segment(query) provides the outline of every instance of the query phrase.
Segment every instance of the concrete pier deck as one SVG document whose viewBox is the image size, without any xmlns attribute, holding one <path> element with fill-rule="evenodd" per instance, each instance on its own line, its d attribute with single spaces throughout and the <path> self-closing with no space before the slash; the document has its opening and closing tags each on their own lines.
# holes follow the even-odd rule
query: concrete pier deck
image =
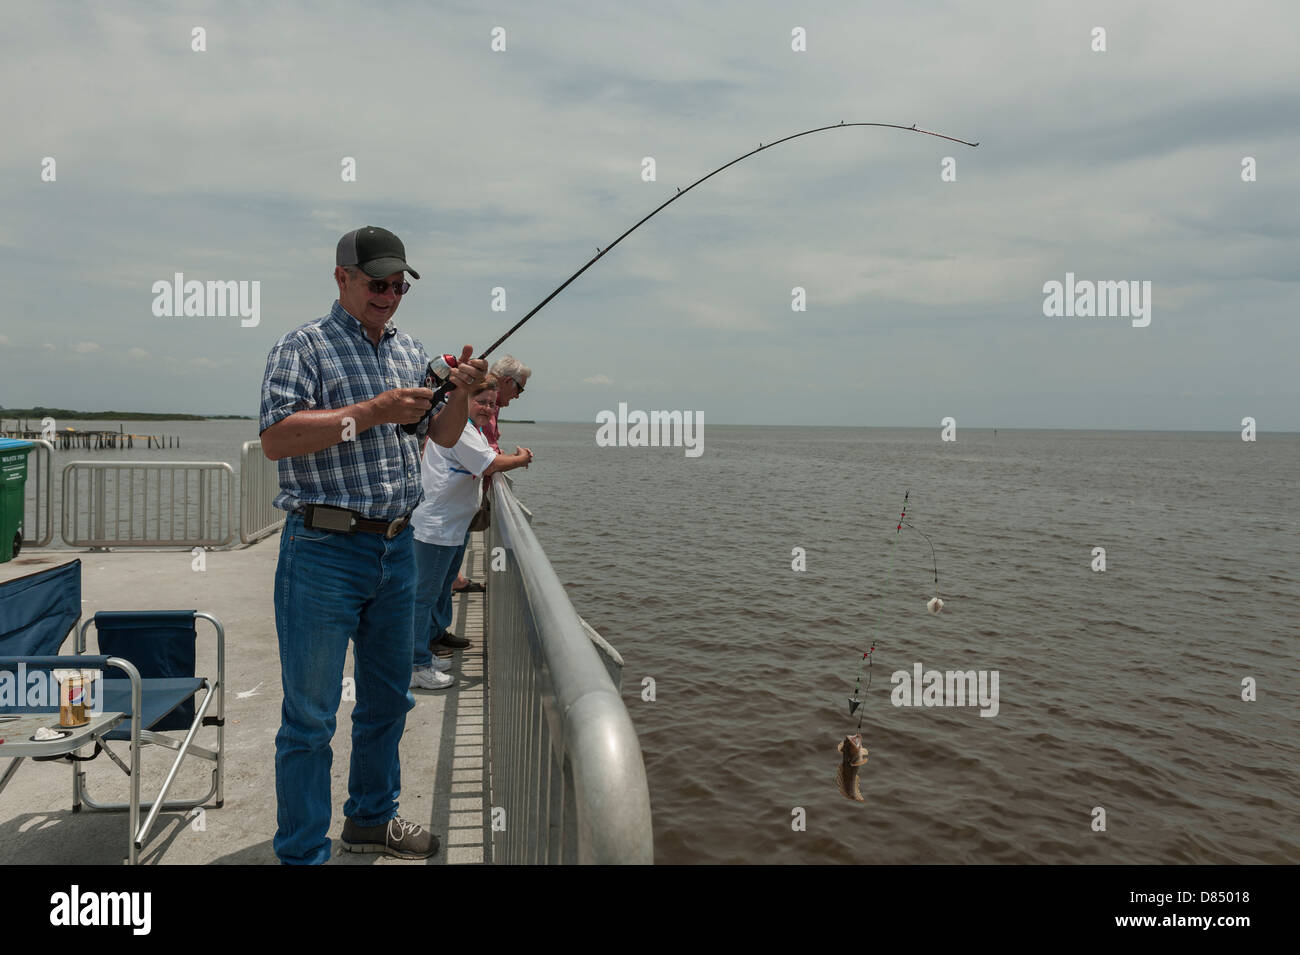
<svg viewBox="0 0 1300 955">
<path fill-rule="evenodd" d="M 97 552 L 27 549 L 16 560 L 0 565 L 0 581 L 30 574 L 79 557 L 82 561 L 83 620 L 102 610 L 195 609 L 211 612 L 224 623 L 226 634 L 226 765 L 224 806 L 199 813 L 162 812 L 141 853 L 141 864 L 277 864 L 271 845 L 276 826 L 274 739 L 279 727 L 282 690 L 272 597 L 279 533 L 246 548 L 205 553 L 206 569 L 195 571 L 189 551 Z M 474 641 L 470 649 L 458 652 L 452 670 L 457 686 L 443 691 L 415 690 L 416 706 L 408 715 L 402 750 L 401 815 L 434 831 L 443 846 L 428 862 L 407 862 L 380 855 L 342 852 L 339 845 L 351 752 L 351 701 L 341 703 L 333 745 L 331 838 L 335 845 L 331 864 L 466 864 L 490 861 L 489 800 L 487 789 L 484 594 L 455 596 L 453 631 Z M 71 770 L 66 762 L 35 763 L 26 760 L 0 797 L 0 864 L 120 864 L 125 860 L 128 834 L 127 813 L 71 812 Z M 127 799 L 126 775 L 104 755 L 83 765 L 91 793 L 98 801 Z M 142 748 L 142 801 L 157 793 L 172 753 L 155 745 Z M 206 792 L 211 762 L 190 758 L 173 788 L 170 798 Z M 215 641 L 207 621 L 199 621 L 199 673 L 215 676 Z M 482 534 L 472 535 L 465 573 L 483 582 Z M 204 729 L 196 742 L 213 746 L 215 729 Z M 124 756 L 128 744 L 114 742 L 114 751 Z M 72 654 L 75 642 L 70 635 L 62 650 Z M 350 653 L 344 677 L 352 676 Z M 92 626 L 89 652 L 96 652 Z"/>
</svg>

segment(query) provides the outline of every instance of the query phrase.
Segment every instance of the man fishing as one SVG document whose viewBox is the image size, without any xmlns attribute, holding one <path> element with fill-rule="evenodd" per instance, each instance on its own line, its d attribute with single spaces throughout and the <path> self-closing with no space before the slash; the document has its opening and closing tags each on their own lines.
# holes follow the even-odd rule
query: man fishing
<svg viewBox="0 0 1300 955">
<path fill-rule="evenodd" d="M 412 654 L 415 571 L 410 515 L 421 499 L 419 446 L 424 436 L 402 430 L 429 414 L 433 392 L 421 386 L 429 359 L 420 343 L 394 326 L 391 320 L 417 272 L 407 264 L 402 241 L 386 229 L 367 227 L 344 234 L 337 247 L 334 277 L 339 295 L 327 315 L 288 332 L 270 350 L 262 390 L 260 426 L 264 454 L 277 461 L 281 490 L 273 504 L 288 512 L 281 538 L 274 599 L 284 695 L 281 726 L 276 738 L 277 831 L 272 846 L 285 864 L 323 864 L 329 857 L 331 742 L 335 728 L 348 643 L 354 646 L 356 701 L 352 714 L 352 755 L 342 840 L 345 849 L 415 859 L 431 857 L 440 847 L 436 836 L 397 815 L 400 784 L 399 745 L 404 731 Z M 451 377 L 457 386 L 429 426 L 429 435 L 442 447 L 454 446 L 465 426 L 470 390 L 485 378 L 486 366 L 467 345 Z"/>
</svg>

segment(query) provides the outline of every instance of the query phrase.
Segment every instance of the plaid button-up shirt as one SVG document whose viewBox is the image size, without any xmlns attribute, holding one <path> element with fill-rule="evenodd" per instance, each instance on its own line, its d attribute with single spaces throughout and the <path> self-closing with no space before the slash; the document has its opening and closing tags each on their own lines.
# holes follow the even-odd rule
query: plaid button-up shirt
<svg viewBox="0 0 1300 955">
<path fill-rule="evenodd" d="M 270 350 L 261 395 L 260 432 L 296 412 L 308 409 L 336 409 L 368 400 L 392 388 L 422 386 L 428 359 L 421 342 L 387 324 L 377 346 L 371 342 L 362 325 L 335 300 L 329 315 L 305 324 L 284 335 Z M 424 430 L 418 435 L 407 434 L 397 423 L 382 423 L 316 453 L 281 458 L 277 463 L 281 490 L 272 504 L 290 512 L 310 503 L 348 508 L 374 520 L 389 520 L 408 515 L 422 500 L 419 449 Z"/>
</svg>

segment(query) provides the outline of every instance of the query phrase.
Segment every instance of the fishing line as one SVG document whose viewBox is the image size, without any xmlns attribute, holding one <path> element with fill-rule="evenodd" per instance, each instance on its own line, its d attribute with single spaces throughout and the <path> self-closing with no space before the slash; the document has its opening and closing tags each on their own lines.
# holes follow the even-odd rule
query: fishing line
<svg viewBox="0 0 1300 955">
<path fill-rule="evenodd" d="M 933 600 L 930 604 L 932 611 L 937 613 L 942 606 L 942 602 L 939 598 L 939 585 L 937 569 L 937 560 L 933 543 L 929 536 L 910 523 L 903 521 L 904 525 L 916 531 L 924 538 L 929 545 L 932 553 L 933 568 L 935 588 L 935 596 L 934 601 L 938 601 L 937 608 L 933 606 Z"/>
<path fill-rule="evenodd" d="M 863 653 L 863 660 L 860 664 L 854 690 L 848 701 L 850 715 L 861 708 L 862 700 L 859 693 L 864 667 L 867 671 L 868 681 L 865 689 L 870 689 L 873 662 L 871 656 L 877 647 L 877 639 L 880 621 L 884 609 L 883 604 L 893 572 L 895 554 L 897 550 L 897 542 L 906 517 L 910 493 L 910 488 L 905 493 L 904 501 L 897 526 L 895 538 L 890 540 L 891 546 L 890 559 L 884 588 L 882 590 L 880 611 L 876 614 L 871 641 L 870 648 Z M 858 730 L 860 731 L 865 709 L 858 714 Z"/>
<path fill-rule="evenodd" d="M 852 695 L 848 699 L 850 716 L 858 711 L 857 729 L 860 733 L 865 711 L 861 707 L 865 693 L 870 690 L 874 662 L 871 656 L 878 647 L 879 624 L 884 612 L 884 601 L 888 595 L 894 567 L 894 559 L 902 528 L 906 527 L 917 532 L 925 539 L 931 551 L 935 595 L 926 605 L 932 613 L 939 613 L 944 604 L 939 595 L 939 586 L 936 551 L 931 537 L 906 519 L 910 498 L 910 488 L 905 494 L 903 505 L 896 528 L 895 537 L 890 540 L 891 550 L 890 559 L 885 582 L 880 599 L 881 609 L 875 619 L 869 648 L 863 654 Z M 862 679 L 864 668 L 867 676 L 866 686 L 862 686 Z"/>
</svg>

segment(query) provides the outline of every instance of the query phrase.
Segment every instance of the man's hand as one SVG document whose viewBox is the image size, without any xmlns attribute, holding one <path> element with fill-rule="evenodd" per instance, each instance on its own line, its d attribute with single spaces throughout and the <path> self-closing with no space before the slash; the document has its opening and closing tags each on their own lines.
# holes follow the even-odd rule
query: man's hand
<svg viewBox="0 0 1300 955">
<path fill-rule="evenodd" d="M 463 347 L 458 367 L 452 371 L 452 378 L 458 389 L 470 390 L 486 378 L 488 367 L 486 360 L 473 358 L 473 348 L 470 344 Z"/>
<path fill-rule="evenodd" d="M 525 456 L 522 466 L 527 469 L 533 458 L 533 452 L 529 449 L 523 447 L 517 446 L 516 451 L 516 455 L 521 455 Z"/>
<path fill-rule="evenodd" d="M 398 424 L 417 424 L 428 412 L 432 406 L 433 392 L 426 388 L 398 388 L 385 391 L 368 402 L 377 422 L 386 422 Z"/>
</svg>

